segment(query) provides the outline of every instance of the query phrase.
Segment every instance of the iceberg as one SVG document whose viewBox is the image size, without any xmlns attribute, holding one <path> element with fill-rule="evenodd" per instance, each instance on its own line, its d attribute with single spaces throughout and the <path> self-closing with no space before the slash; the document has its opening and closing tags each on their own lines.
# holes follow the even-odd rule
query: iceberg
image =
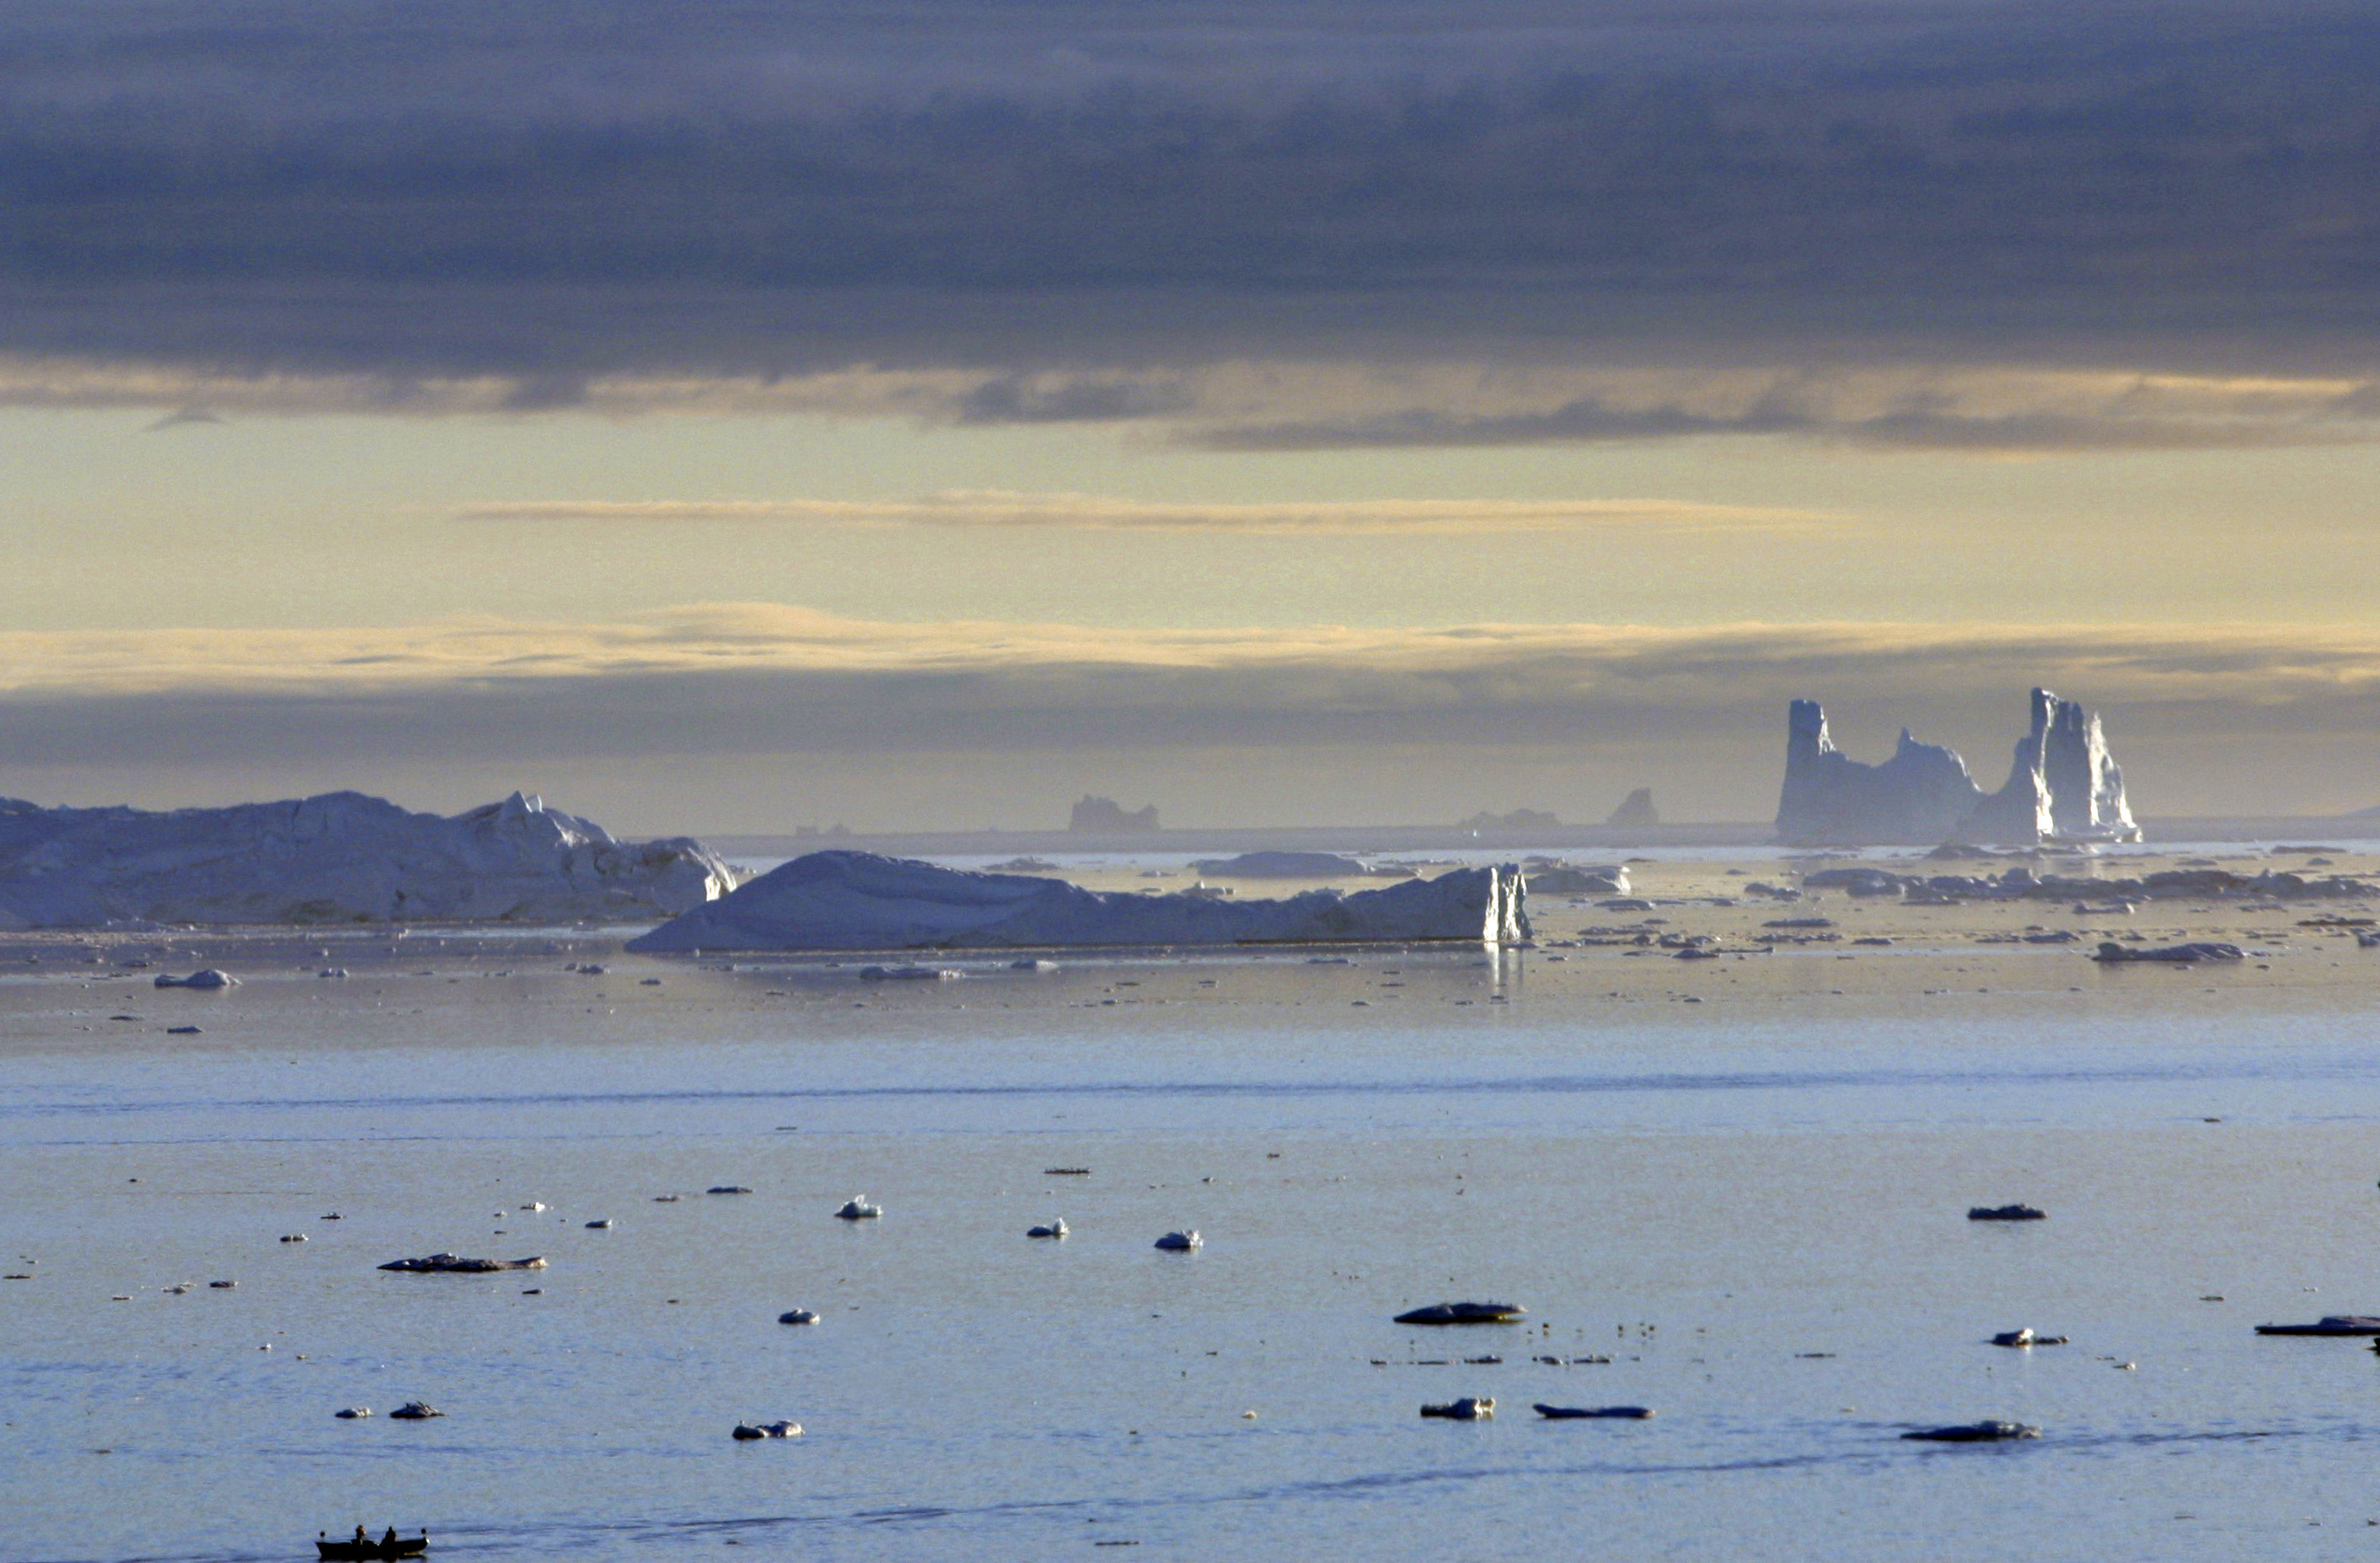
<svg viewBox="0 0 2380 1563">
<path fill-rule="evenodd" d="M 1985 793 L 1956 751 L 1919 741 L 1904 727 L 1892 756 L 1874 765 L 1854 761 L 1833 746 L 1823 710 L 1815 700 L 1794 700 L 1789 706 L 1787 762 L 1776 823 L 1779 841 L 1793 845 L 1930 844 L 1947 842 L 2035 845 L 2049 841 L 2130 842 L 2142 839 L 2126 798 L 2121 772 L 2107 746 L 2100 717 L 2045 689 L 2031 690 L 2029 731 L 2017 743 L 2010 778 L 1998 792 Z"/>
<path fill-rule="evenodd" d="M 864 852 L 832 849 L 795 859 L 629 943 L 634 951 L 866 950 L 1449 941 L 1516 943 L 1531 936 L 1520 872 L 1515 865 L 1468 869 L 1352 894 L 1319 888 L 1281 899 L 1220 899 L 1183 893 L 1097 892 L 1050 878 L 959 870 Z"/>
<path fill-rule="evenodd" d="M 1239 854 L 1229 859 L 1194 859 L 1191 866 L 1202 874 L 1221 878 L 1259 878 L 1321 879 L 1369 877 L 1378 873 L 1358 860 L 1333 853 L 1310 851 L 1260 850 Z"/>
<path fill-rule="evenodd" d="M 1577 895 L 1626 895 L 1632 886 L 1624 865 L 1609 864 L 1585 867 L 1556 864 L 1526 873 L 1526 885 L 1532 893 Z"/>
<path fill-rule="evenodd" d="M 1153 834 L 1160 830 L 1158 810 L 1153 803 L 1135 811 L 1126 811 L 1113 799 L 1087 794 L 1073 806 L 1068 828 L 1070 833 L 1111 836 Z"/>
<path fill-rule="evenodd" d="M 124 807 L 52 809 L 0 799 L 0 929 L 88 927 L 140 922 L 211 924 L 618 920 L 655 921 L 680 913 L 733 889 L 739 876 L 732 867 L 693 839 L 618 842 L 601 827 L 520 793 L 450 818 L 408 812 L 387 800 L 352 791 L 223 808 L 151 812 Z"/>
<path fill-rule="evenodd" d="M 1648 787 L 1641 787 L 1633 790 L 1610 813 L 1605 822 L 1608 826 L 1629 828 L 1651 827 L 1660 824 L 1660 817 L 1654 801 L 1652 789 Z"/>
</svg>

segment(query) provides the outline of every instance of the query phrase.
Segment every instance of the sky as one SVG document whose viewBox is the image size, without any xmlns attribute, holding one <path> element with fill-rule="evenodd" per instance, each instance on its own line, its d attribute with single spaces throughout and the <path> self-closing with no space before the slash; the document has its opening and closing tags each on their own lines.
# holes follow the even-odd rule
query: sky
<svg viewBox="0 0 2380 1563">
<path fill-rule="evenodd" d="M 874 0 L 870 4 L 651 0 L 12 0 L 0 17 L 0 795 L 176 808 L 352 787 L 447 812 L 523 787 L 629 834 L 1054 827 L 1086 790 L 1200 826 L 1446 822 L 1524 806 L 1591 822 L 1643 785 L 1673 819 L 1755 820 L 1773 812 L 1788 698 L 1820 698 L 1853 754 L 1879 759 L 1904 724 L 2000 780 L 2035 683 L 2099 709 L 2146 815 L 2325 813 L 2380 804 L 2380 15 L 2368 6 L 1952 1 Z"/>
</svg>

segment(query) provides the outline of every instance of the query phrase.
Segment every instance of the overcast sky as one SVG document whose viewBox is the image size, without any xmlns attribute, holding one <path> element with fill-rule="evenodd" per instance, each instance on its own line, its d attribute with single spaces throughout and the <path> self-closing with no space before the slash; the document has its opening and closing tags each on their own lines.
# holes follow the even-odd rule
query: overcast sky
<svg viewBox="0 0 2380 1563">
<path fill-rule="evenodd" d="M 1643 784 L 1676 816 L 1761 818 L 1773 809 L 1785 698 L 1820 697 L 1848 745 L 1880 753 L 1900 724 L 1957 746 L 1996 784 L 2036 681 L 2101 708 L 2146 813 L 2323 812 L 2380 803 L 2380 18 L 2370 6 L 1975 5 L 1945 0 L 1599 4 L 715 3 L 12 0 L 0 20 L 0 786 L 45 802 L 180 804 L 355 786 L 446 810 L 522 785 L 630 831 L 1055 824 L 1087 788 L 1196 824 L 1437 820 L 1524 805 L 1592 819 Z"/>
</svg>

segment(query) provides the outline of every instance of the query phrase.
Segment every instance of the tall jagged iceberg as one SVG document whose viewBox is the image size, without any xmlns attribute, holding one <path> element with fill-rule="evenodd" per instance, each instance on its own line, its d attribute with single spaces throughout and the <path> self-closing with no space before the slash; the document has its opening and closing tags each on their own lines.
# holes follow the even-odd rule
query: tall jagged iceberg
<svg viewBox="0 0 2380 1563">
<path fill-rule="evenodd" d="M 137 922 L 217 924 L 502 921 L 651 920 L 676 915 L 735 887 L 735 870 L 687 837 L 623 844 L 600 826 L 520 793 L 450 818 L 413 812 L 360 792 L 339 792 L 284 801 L 159 812 L 128 808 L 49 808 L 0 799 L 0 928 L 87 927 Z"/>
<path fill-rule="evenodd" d="M 1531 936 L 1521 874 L 1516 865 L 1467 869 L 1352 895 L 1322 888 L 1279 899 L 1217 898 L 1193 895 L 1097 892 L 1049 877 L 975 872 L 855 851 L 822 851 L 794 860 L 629 943 L 632 951 L 868 950 L 1452 941 L 1507 943 Z"/>
<path fill-rule="evenodd" d="M 1875 765 L 1853 761 L 1833 746 L 1822 708 L 1813 700 L 1795 700 L 1790 703 L 1786 769 L 1776 823 L 1779 841 L 1803 845 L 1931 844 L 1948 841 L 2027 845 L 2054 840 L 2117 842 L 2142 838 L 2125 794 L 2121 771 L 2108 751 L 2099 716 L 2044 689 L 2033 690 L 2029 730 L 2017 744 L 2009 781 L 1988 795 L 1973 781 L 1961 756 L 1948 748 L 1918 742 L 1905 727 L 1891 758 Z"/>
</svg>

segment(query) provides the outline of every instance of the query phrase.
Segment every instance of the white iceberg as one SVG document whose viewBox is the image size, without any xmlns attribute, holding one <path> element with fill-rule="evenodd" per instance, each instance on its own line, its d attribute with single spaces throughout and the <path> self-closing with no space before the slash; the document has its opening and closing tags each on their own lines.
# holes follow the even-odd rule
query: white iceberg
<svg viewBox="0 0 2380 1563">
<path fill-rule="evenodd" d="M 139 921 L 213 924 L 516 921 L 653 920 L 684 912 L 734 888 L 736 871 L 691 838 L 623 843 L 591 822 L 547 808 L 538 797 L 519 793 L 451 818 L 410 812 L 367 794 L 344 792 L 275 802 L 156 812 L 126 808 L 47 809 L 15 800 L 0 800 L 0 928 L 84 927 Z"/>
<path fill-rule="evenodd" d="M 1474 868 L 1353 894 L 1321 888 L 1281 899 L 1218 899 L 1181 893 L 1160 895 L 1092 891 L 1051 878 L 965 871 L 856 851 L 830 850 L 794 860 L 629 943 L 638 951 L 856 950 L 1450 941 L 1512 943 L 1531 936 L 1520 872 L 1516 865 Z"/>
<path fill-rule="evenodd" d="M 1853 761 L 1833 746 L 1822 708 L 1813 700 L 1791 702 L 1786 770 L 1776 824 L 1779 841 L 1795 845 L 1928 844 L 1950 841 L 2035 845 L 2047 841 L 2128 842 L 2142 838 L 2129 808 L 2120 770 L 2108 751 L 2098 715 L 2044 689 L 2031 690 L 2030 729 L 2018 743 L 2010 778 L 1997 793 L 1985 794 L 1955 751 L 1920 742 L 1904 727 L 1893 756 L 1876 765 Z"/>
</svg>

